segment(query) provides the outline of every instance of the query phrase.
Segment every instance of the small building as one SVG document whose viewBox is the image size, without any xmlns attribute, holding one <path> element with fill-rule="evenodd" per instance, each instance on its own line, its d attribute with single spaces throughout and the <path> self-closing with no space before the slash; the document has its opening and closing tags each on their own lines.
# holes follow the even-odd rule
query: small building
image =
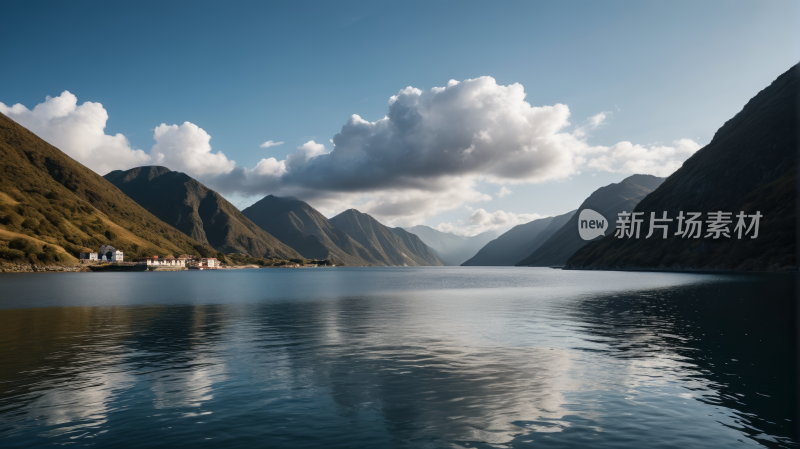
<svg viewBox="0 0 800 449">
<path fill-rule="evenodd" d="M 123 252 L 118 250 L 110 245 L 107 244 L 100 247 L 99 255 L 99 259 L 104 261 L 117 262 L 123 262 Z"/>
<path fill-rule="evenodd" d="M 219 267 L 220 265 L 217 259 L 215 258 L 202 258 L 199 265 L 204 268 L 210 269 L 214 269 Z"/>
<path fill-rule="evenodd" d="M 169 255 L 163 258 L 157 255 L 152 256 L 143 258 L 136 263 L 140 264 L 144 264 L 148 266 L 154 266 L 177 267 L 186 267 L 186 259 L 177 258 L 176 260 L 173 255 Z"/>
<path fill-rule="evenodd" d="M 93 261 L 98 261 L 98 253 L 94 253 L 90 252 L 88 253 L 80 253 L 80 260 Z"/>
</svg>

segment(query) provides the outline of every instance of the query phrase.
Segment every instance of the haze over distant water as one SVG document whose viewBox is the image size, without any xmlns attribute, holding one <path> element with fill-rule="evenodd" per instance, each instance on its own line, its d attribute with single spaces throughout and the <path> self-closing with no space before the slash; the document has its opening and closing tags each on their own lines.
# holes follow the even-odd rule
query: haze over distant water
<svg viewBox="0 0 800 449">
<path fill-rule="evenodd" d="M 213 272 L 70 274 L 0 276 L 0 424 L 2 447 L 50 447 L 70 443 L 100 447 L 404 447 L 552 447 L 647 448 L 798 447 L 791 439 L 795 426 L 791 298 L 798 275 L 777 274 L 724 275 L 565 271 L 548 269 L 443 267 L 282 270 L 245 270 Z"/>
</svg>

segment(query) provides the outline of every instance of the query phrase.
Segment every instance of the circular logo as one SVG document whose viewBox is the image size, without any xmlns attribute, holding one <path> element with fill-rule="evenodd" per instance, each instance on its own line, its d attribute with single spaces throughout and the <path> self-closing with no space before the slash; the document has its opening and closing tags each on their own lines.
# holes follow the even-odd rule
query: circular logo
<svg viewBox="0 0 800 449">
<path fill-rule="evenodd" d="M 605 232 L 608 228 L 608 224 L 606 218 L 602 215 L 590 209 L 583 209 L 579 215 L 578 226 L 580 237 L 584 240 L 591 240 L 599 236 L 604 236 Z"/>
</svg>

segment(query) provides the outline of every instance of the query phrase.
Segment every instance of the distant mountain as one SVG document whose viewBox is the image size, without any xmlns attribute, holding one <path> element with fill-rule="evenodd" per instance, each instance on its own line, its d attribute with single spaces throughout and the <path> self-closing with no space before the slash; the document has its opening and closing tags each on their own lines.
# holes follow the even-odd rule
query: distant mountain
<svg viewBox="0 0 800 449">
<path fill-rule="evenodd" d="M 381 261 L 375 259 L 369 251 L 345 232 L 335 226 L 324 216 L 305 202 L 291 197 L 277 197 L 269 195 L 241 212 L 261 228 L 295 249 L 306 258 L 317 259 L 331 259 L 348 266 L 367 266 L 384 265 Z"/>
<path fill-rule="evenodd" d="M 494 240 L 487 243 L 474 257 L 463 263 L 463 266 L 513 266 L 518 262 L 531 254 L 557 231 L 576 211 L 571 211 L 560 216 L 543 218 L 520 225 L 514 227 Z"/>
<path fill-rule="evenodd" d="M 567 268 L 610 269 L 718 270 L 769 271 L 796 269 L 798 263 L 796 259 L 797 211 L 796 176 L 798 156 L 798 65 L 795 65 L 747 103 L 743 109 L 717 131 L 710 143 L 692 156 L 656 190 L 637 205 L 634 211 L 643 212 L 648 224 L 651 211 L 660 217 L 664 211 L 674 221 L 669 224 L 669 237 L 620 239 L 609 236 L 578 251 L 568 261 Z M 702 221 L 709 220 L 708 212 L 731 212 L 730 237 L 707 238 L 707 224 L 703 223 L 701 238 L 685 238 L 675 235 L 677 224 L 675 219 L 680 211 L 702 212 Z M 738 221 L 735 216 L 741 212 L 750 215 L 761 213 L 758 237 L 754 239 L 744 233 L 741 240 L 733 231 Z"/>
<path fill-rule="evenodd" d="M 216 255 L 216 251 L 187 236 L 162 221 L 142 207 L 112 184 L 4 115 L 0 113 L 0 259 L 8 261 L 29 262 L 36 264 L 76 264 L 79 253 L 89 250 L 96 252 L 102 244 L 110 244 L 124 252 L 127 260 L 146 254 L 179 254 Z"/>
<path fill-rule="evenodd" d="M 242 253 L 257 257 L 267 257 L 287 259 L 302 257 L 299 253 L 256 225 L 220 195 L 184 173 L 172 171 L 165 167 L 155 166 L 139 167 L 124 171 L 118 170 L 110 172 L 104 177 L 132 199 L 157 217 L 199 242 L 207 244 L 224 253 Z"/>
<path fill-rule="evenodd" d="M 538 234 L 520 254 L 525 254 L 520 260 L 523 260 L 532 254 L 548 240 L 570 220 L 578 210 L 574 210 L 567 213 L 554 217 L 548 226 Z"/>
<path fill-rule="evenodd" d="M 442 263 L 431 250 L 419 237 L 400 228 L 389 228 L 383 225 L 369 215 L 358 211 L 354 209 L 350 209 L 330 219 L 331 223 L 345 232 L 364 247 L 379 264 L 390 266 L 441 266 Z"/>
<path fill-rule="evenodd" d="M 403 228 L 407 231 L 418 236 L 427 246 L 431 248 L 444 265 L 455 266 L 459 266 L 473 256 L 487 243 L 496 238 L 498 234 L 494 231 L 487 231 L 471 237 L 463 237 L 452 233 L 442 232 L 427 226 L 422 225 L 418 225 L 413 227 Z"/>
<path fill-rule="evenodd" d="M 572 255 L 579 249 L 589 243 L 581 238 L 578 231 L 578 220 L 580 212 L 584 209 L 590 209 L 603 215 L 609 224 L 606 233 L 612 233 L 619 213 L 623 211 L 630 211 L 651 192 L 664 182 L 664 178 L 647 175 L 633 175 L 618 183 L 611 184 L 597 190 L 588 197 L 566 223 L 536 249 L 532 254 L 515 264 L 519 266 L 563 266 Z"/>
</svg>

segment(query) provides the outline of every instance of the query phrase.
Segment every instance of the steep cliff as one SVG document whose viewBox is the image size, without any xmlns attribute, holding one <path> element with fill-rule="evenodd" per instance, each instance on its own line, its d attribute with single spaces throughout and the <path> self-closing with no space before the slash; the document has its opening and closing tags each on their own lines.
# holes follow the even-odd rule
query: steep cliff
<svg viewBox="0 0 800 449">
<path fill-rule="evenodd" d="M 656 190 L 637 205 L 635 212 L 643 212 L 648 222 L 652 211 L 660 218 L 665 211 L 671 219 L 668 238 L 618 238 L 608 236 L 576 252 L 565 266 L 572 269 L 628 269 L 776 271 L 796 268 L 797 199 L 796 190 L 798 114 L 798 66 L 794 66 L 748 102 L 741 111 L 719 129 L 710 143 L 692 156 Z M 687 238 L 675 235 L 678 224 L 675 219 L 680 211 L 702 213 L 703 229 L 701 238 Z M 707 238 L 708 212 L 731 212 L 732 223 L 727 226 L 731 237 Z M 740 239 L 733 231 L 738 221 L 735 216 L 741 212 L 749 215 L 762 214 L 758 238 L 751 238 L 752 232 Z"/>
</svg>

